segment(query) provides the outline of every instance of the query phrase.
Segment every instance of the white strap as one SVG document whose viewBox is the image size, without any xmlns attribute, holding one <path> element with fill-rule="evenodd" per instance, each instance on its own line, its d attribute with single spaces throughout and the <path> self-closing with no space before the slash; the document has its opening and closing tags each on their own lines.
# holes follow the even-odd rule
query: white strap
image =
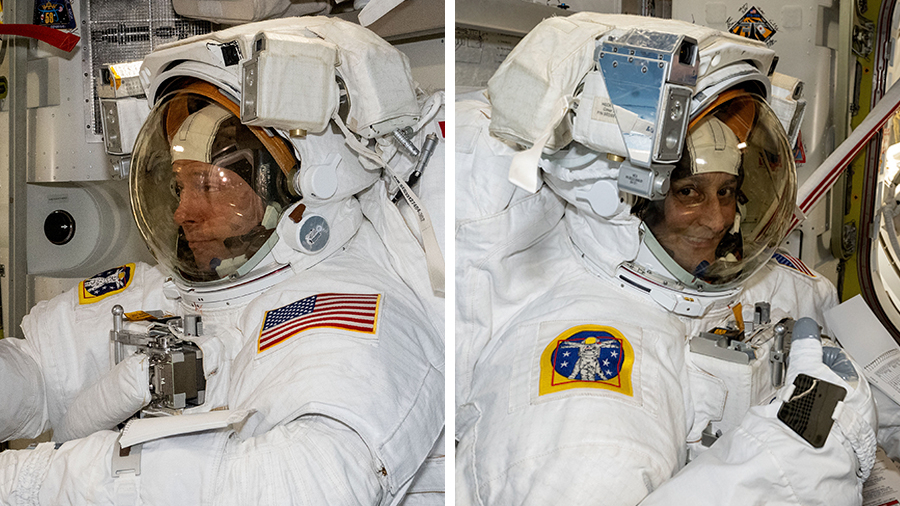
<svg viewBox="0 0 900 506">
<path fill-rule="evenodd" d="M 142 444 L 123 447 L 121 441 L 124 435 L 124 430 L 116 440 L 113 446 L 110 472 L 113 479 L 113 495 L 116 506 L 137 506 L 140 493 L 141 454 Z"/>
<path fill-rule="evenodd" d="M 428 98 L 422 108 L 423 111 L 417 123 L 413 127 L 413 132 L 418 132 L 437 115 L 444 103 L 445 99 L 445 91 L 437 91 Z"/>
<path fill-rule="evenodd" d="M 532 147 L 524 151 L 519 152 L 514 155 L 510 166 L 508 178 L 510 182 L 518 186 L 531 193 L 536 193 L 542 184 L 542 178 L 540 173 L 539 162 L 542 152 L 552 133 L 554 125 L 549 125 L 535 142 Z"/>
<path fill-rule="evenodd" d="M 249 410 L 223 410 L 200 413 L 194 413 L 168 417 L 157 417 L 131 420 L 127 423 L 120 436 L 121 447 L 129 447 L 153 440 L 184 434 L 231 427 L 238 431 L 249 416 L 256 411 L 250 408 Z"/>
<path fill-rule="evenodd" d="M 358 15 L 358 18 L 361 25 L 367 27 L 382 17 L 403 2 L 403 0 L 372 0 L 367 4 L 365 5 Z"/>
<path fill-rule="evenodd" d="M 514 155 L 510 166 L 508 177 L 509 181 L 531 193 L 536 193 L 542 185 L 542 178 L 540 172 L 539 163 L 544 148 L 549 141 L 560 120 L 564 117 L 574 97 L 561 97 L 558 102 L 557 113 L 545 127 L 541 134 L 535 141 L 532 147 L 524 151 L 519 152 Z"/>
<path fill-rule="evenodd" d="M 423 241 L 423 245 L 429 277 L 434 294 L 439 297 L 444 297 L 445 276 L 443 256 L 438 243 L 429 214 L 413 191 L 409 187 L 381 157 L 362 143 L 356 137 L 347 127 L 339 116 L 335 113 L 332 118 L 341 130 L 348 146 L 359 154 L 371 160 L 384 169 L 397 183 L 400 191 L 412 210 L 416 213 L 418 220 L 418 225 Z"/>
<path fill-rule="evenodd" d="M 114 498 L 116 506 L 137 506 L 139 503 L 139 484 L 140 478 L 133 472 L 126 472 L 118 475 L 114 482 Z"/>
</svg>

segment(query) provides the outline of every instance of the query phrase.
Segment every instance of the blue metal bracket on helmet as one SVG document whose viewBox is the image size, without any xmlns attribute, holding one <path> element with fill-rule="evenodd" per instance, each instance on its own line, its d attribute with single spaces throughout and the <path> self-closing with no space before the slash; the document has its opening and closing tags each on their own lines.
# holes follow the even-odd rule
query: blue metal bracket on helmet
<svg viewBox="0 0 900 506">
<path fill-rule="evenodd" d="M 594 53 L 595 69 L 585 77 L 573 131 L 573 138 L 597 151 L 607 153 L 611 160 L 619 164 L 619 190 L 655 200 L 663 198 L 668 188 L 668 179 L 673 163 L 680 158 L 688 124 L 691 96 L 699 74 L 698 43 L 692 38 L 684 35 L 640 29 L 613 30 L 598 41 Z"/>
<path fill-rule="evenodd" d="M 632 164 L 647 168 L 653 163 L 673 163 L 679 159 L 686 132 L 692 88 L 696 83 L 699 72 L 698 50 L 696 41 L 683 35 L 633 29 L 620 36 L 610 35 L 600 41 L 595 52 L 595 60 L 606 82 L 615 82 L 617 86 L 607 89 L 609 98 L 616 110 L 618 121 Z"/>
</svg>

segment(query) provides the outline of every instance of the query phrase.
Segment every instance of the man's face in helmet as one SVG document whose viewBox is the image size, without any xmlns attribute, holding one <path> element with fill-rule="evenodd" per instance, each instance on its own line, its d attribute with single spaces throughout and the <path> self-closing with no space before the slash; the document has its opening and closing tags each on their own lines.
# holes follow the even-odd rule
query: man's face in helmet
<svg viewBox="0 0 900 506">
<path fill-rule="evenodd" d="M 250 232 L 262 222 L 265 206 L 261 197 L 239 176 L 233 171 L 210 164 L 192 160 L 181 160 L 173 163 L 173 168 L 179 203 L 173 217 L 176 224 L 182 228 L 186 240 L 192 252 L 198 269 L 212 271 L 224 260 L 247 254 L 245 241 L 235 239 Z"/>
<path fill-rule="evenodd" d="M 150 250 L 160 265 L 184 282 L 203 283 L 235 278 L 250 273 L 276 244 L 275 228 L 283 211 L 294 201 L 285 186 L 284 169 L 272 153 L 271 148 L 286 163 L 291 154 L 281 142 L 262 130 L 244 125 L 233 111 L 237 106 L 210 98 L 220 96 L 215 88 L 202 83 L 190 82 L 182 89 L 171 91 L 153 107 L 135 144 L 133 169 L 129 180 L 135 220 Z"/>
<path fill-rule="evenodd" d="M 726 234 L 734 225 L 736 210 L 736 195 L 738 187 L 738 178 L 734 175 L 722 172 L 705 172 L 673 180 L 663 204 L 662 220 L 655 223 L 650 227 L 658 241 L 681 267 L 692 274 L 703 261 L 710 264 L 716 259 L 716 249 Z"/>
</svg>

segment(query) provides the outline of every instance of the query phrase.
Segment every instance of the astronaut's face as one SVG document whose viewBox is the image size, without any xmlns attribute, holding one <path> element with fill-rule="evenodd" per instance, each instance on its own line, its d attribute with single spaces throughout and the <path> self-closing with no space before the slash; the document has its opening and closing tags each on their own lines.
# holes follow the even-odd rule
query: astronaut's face
<svg viewBox="0 0 900 506">
<path fill-rule="evenodd" d="M 651 227 L 653 234 L 674 260 L 687 271 L 693 273 L 699 264 L 704 261 L 711 263 L 716 259 L 717 246 L 734 224 L 736 209 L 737 177 L 723 172 L 706 172 L 685 177 L 671 182 L 670 189 L 664 201 L 663 219 Z"/>
<path fill-rule="evenodd" d="M 262 222 L 265 207 L 263 201 L 242 178 L 233 171 L 198 161 L 180 160 L 173 165 L 179 204 L 173 216 L 174 221 L 182 230 L 192 252 L 198 269 L 212 271 L 223 261 L 246 253 L 246 244 L 239 238 L 251 231 Z"/>
</svg>

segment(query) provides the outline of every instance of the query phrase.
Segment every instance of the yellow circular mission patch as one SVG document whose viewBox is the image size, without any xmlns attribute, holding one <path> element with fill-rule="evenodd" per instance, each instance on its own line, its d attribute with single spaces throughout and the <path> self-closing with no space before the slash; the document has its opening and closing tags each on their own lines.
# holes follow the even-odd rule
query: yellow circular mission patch
<svg viewBox="0 0 900 506">
<path fill-rule="evenodd" d="M 135 269 L 135 264 L 131 263 L 126 265 L 107 270 L 83 281 L 79 285 L 79 304 L 88 304 L 96 302 L 108 296 L 122 292 L 129 286 L 133 278 Z"/>
<path fill-rule="evenodd" d="M 634 349 L 622 333 L 611 327 L 596 325 L 581 325 L 566 330 L 550 342 L 543 351 L 540 364 L 540 374 L 539 395 L 579 388 L 589 388 L 613 391 L 632 397 L 633 389 L 631 380 L 634 363 Z"/>
</svg>

